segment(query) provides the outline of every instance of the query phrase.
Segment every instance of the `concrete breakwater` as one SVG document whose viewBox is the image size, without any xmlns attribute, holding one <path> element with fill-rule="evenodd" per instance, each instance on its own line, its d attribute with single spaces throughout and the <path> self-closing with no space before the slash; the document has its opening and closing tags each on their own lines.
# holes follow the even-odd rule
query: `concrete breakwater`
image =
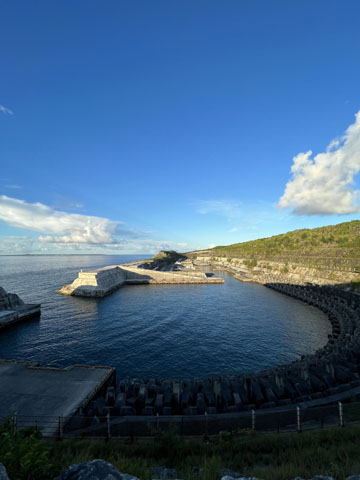
<svg viewBox="0 0 360 480">
<path fill-rule="evenodd" d="M 18 322 L 40 315 L 41 311 L 41 304 L 26 304 L 20 299 L 18 295 L 6 292 L 1 286 L 0 289 L 0 329 L 11 325 Z"/>
<path fill-rule="evenodd" d="M 291 406 L 293 404 L 305 404 L 309 406 L 325 404 L 340 398 L 350 391 L 360 393 L 360 296 L 340 291 L 330 287 L 308 286 L 272 283 L 267 286 L 318 308 L 327 314 L 332 326 L 332 332 L 326 345 L 313 354 L 305 356 L 289 364 L 280 366 L 254 374 L 225 376 L 210 378 L 182 380 L 135 379 L 121 380 L 116 387 L 109 388 L 105 399 L 99 399 L 90 404 L 87 412 L 89 416 L 100 416 L 109 411 L 112 416 L 121 415 L 186 415 L 226 413 L 234 413 L 248 410 Z"/>
<path fill-rule="evenodd" d="M 140 268 L 133 264 L 125 264 L 127 265 L 111 266 L 85 272 L 79 272 L 78 277 L 70 285 L 66 285 L 59 290 L 59 293 L 67 295 L 91 297 L 103 297 L 111 293 L 126 284 L 209 284 L 224 283 L 223 279 L 199 270 L 162 271 Z"/>
</svg>

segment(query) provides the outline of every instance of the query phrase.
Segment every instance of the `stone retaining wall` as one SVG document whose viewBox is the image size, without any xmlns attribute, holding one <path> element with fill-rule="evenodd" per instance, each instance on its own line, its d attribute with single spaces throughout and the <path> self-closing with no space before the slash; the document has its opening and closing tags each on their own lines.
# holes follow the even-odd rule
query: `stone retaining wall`
<svg viewBox="0 0 360 480">
<path fill-rule="evenodd" d="M 245 258 L 218 256 L 213 256 L 201 254 L 197 254 L 190 257 L 195 264 L 206 265 L 210 265 L 216 268 L 226 269 L 235 274 L 238 274 L 240 279 L 249 280 L 261 283 L 266 283 L 270 281 L 279 281 L 283 283 L 302 284 L 308 282 L 320 285 L 327 285 L 346 284 L 360 281 L 360 273 L 345 271 L 338 269 L 330 269 L 310 267 L 306 267 L 290 261 L 286 262 L 277 262 L 269 260 L 250 260 Z"/>
</svg>

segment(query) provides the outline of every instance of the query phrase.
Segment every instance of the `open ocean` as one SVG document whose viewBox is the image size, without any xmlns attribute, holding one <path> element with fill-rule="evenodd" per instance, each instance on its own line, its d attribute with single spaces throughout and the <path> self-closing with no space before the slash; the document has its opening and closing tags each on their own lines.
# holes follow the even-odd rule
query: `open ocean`
<svg viewBox="0 0 360 480">
<path fill-rule="evenodd" d="M 63 296 L 54 291 L 76 279 L 78 271 L 128 262 L 150 256 L 122 255 L 115 256 L 93 255 L 61 255 L 57 256 L 0 256 L 0 285 L 9 292 L 18 294 L 26 303 L 42 303 L 42 317 L 0 331 L 0 358 L 27 360 L 44 365 L 65 366 L 76 364 L 109 365 L 116 367 L 118 378 L 177 378 L 204 377 L 225 374 L 253 372 L 291 361 L 324 345 L 331 330 L 331 326 L 326 316 L 316 309 L 260 285 L 239 282 L 227 273 L 218 273 L 226 279 L 224 285 L 147 285 L 125 286 L 104 299 L 95 299 Z"/>
</svg>

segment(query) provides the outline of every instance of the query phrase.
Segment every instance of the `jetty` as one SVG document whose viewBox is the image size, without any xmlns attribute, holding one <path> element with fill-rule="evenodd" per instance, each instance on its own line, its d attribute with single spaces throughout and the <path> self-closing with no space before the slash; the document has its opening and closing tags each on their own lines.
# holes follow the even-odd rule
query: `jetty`
<svg viewBox="0 0 360 480">
<path fill-rule="evenodd" d="M 0 329 L 7 327 L 15 323 L 29 319 L 35 317 L 40 316 L 41 312 L 41 304 L 25 304 L 17 294 L 8 293 L 0 286 Z"/>
<path fill-rule="evenodd" d="M 224 283 L 224 279 L 213 274 L 194 269 L 189 269 L 166 271 L 160 271 L 148 268 L 142 268 L 141 262 L 134 262 L 130 264 L 115 265 L 85 272 L 81 271 L 72 283 L 61 288 L 58 292 L 62 294 L 68 295 L 88 297 L 103 297 L 113 292 L 124 285 L 149 284 L 219 284 Z"/>
<path fill-rule="evenodd" d="M 25 362 L 6 360 L 0 360 L 0 396 L 2 400 L 0 404 L 0 420 L 4 420 L 16 414 L 17 418 L 17 428 L 23 428 L 36 425 L 42 428 L 44 436 L 51 436 L 57 433 L 59 428 L 59 418 L 69 419 L 74 415 L 81 412 L 95 398 L 110 386 L 115 384 L 115 369 L 107 366 L 96 366 L 76 365 L 65 368 L 44 367 Z"/>
</svg>

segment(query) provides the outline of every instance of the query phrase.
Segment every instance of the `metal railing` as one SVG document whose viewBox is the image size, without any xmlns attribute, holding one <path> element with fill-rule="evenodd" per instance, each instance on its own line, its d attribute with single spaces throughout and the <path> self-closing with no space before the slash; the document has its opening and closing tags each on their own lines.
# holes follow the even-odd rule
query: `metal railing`
<svg viewBox="0 0 360 480">
<path fill-rule="evenodd" d="M 360 402 L 345 403 L 340 402 L 332 405 L 318 407 L 304 408 L 294 405 L 286 409 L 282 408 L 269 410 L 262 409 L 236 413 L 208 415 L 166 416 L 161 415 L 153 416 L 111 417 L 110 414 L 98 417 L 76 416 L 71 417 L 41 416 L 30 416 L 15 414 L 10 418 L 15 431 L 31 427 L 41 431 L 42 435 L 46 437 L 69 438 L 142 438 L 154 437 L 159 430 L 165 430 L 171 427 L 178 435 L 186 437 L 204 437 L 218 435 L 222 432 L 228 432 L 232 434 L 252 434 L 257 433 L 302 431 L 323 428 L 337 425 L 341 427 L 351 424 L 360 423 Z M 6 421 L 4 417 L 0 421 Z"/>
</svg>

